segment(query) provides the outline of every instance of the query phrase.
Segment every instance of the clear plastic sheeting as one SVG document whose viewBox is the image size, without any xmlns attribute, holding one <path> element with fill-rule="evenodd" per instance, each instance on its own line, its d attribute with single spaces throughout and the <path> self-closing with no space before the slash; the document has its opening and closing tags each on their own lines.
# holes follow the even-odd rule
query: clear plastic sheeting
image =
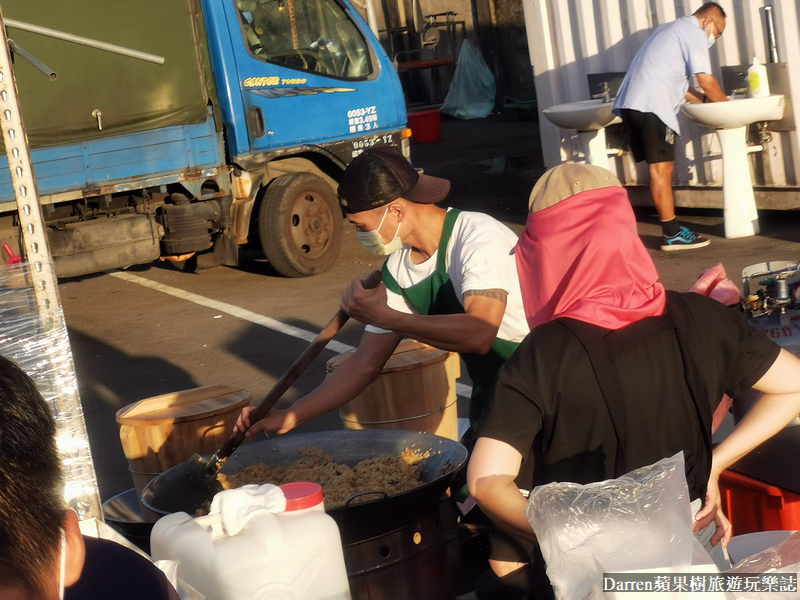
<svg viewBox="0 0 800 600">
<path fill-rule="evenodd" d="M 730 573 L 763 573 L 775 569 L 781 569 L 787 567 L 794 567 L 800 572 L 800 532 L 795 532 L 782 542 L 742 560 L 729 570 Z"/>
<path fill-rule="evenodd" d="M 496 82 L 492 72 L 484 60 L 480 48 L 468 40 L 464 40 L 458 58 L 457 66 L 446 97 L 441 108 L 442 112 L 461 119 L 475 119 L 484 118 L 490 114 L 494 108 L 496 92 Z"/>
<path fill-rule="evenodd" d="M 692 518 L 688 488 L 685 479 L 683 453 L 626 474 L 616 479 L 583 485 L 568 483 L 554 483 L 534 488 L 526 508 L 526 515 L 538 539 L 557 598 L 573 600 L 603 599 L 603 574 L 636 570 L 690 572 L 693 548 Z"/>
<path fill-rule="evenodd" d="M 50 301 L 45 301 L 48 306 L 40 312 L 42 297 L 37 298 L 34 287 L 48 281 L 55 281 L 52 262 L 38 260 L 36 265 L 25 263 L 0 267 L 0 354 L 16 362 L 33 379 L 45 400 L 51 406 L 57 426 L 57 444 L 62 457 L 65 479 L 65 498 L 81 519 L 100 518 L 102 514 L 98 488 L 80 401 L 68 334 L 61 307 Z"/>
<path fill-rule="evenodd" d="M 782 542 L 742 560 L 725 573 L 742 574 L 765 573 L 775 576 L 778 583 L 781 575 L 797 575 L 800 579 L 800 532 L 795 532 Z M 776 585 L 775 590 L 761 593 L 742 591 L 735 594 L 736 600 L 800 600 L 800 594 L 797 590 L 791 591 L 780 591 Z"/>
</svg>

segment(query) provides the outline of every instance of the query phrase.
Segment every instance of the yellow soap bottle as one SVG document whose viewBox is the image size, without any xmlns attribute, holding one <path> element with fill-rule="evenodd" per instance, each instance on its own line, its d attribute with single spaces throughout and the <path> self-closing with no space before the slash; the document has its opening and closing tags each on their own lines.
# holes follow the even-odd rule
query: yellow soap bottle
<svg viewBox="0 0 800 600">
<path fill-rule="evenodd" d="M 748 69 L 748 87 L 750 97 L 757 98 L 766 97 L 770 95 L 769 85 L 765 66 L 760 63 L 757 57 L 754 57 L 752 65 Z"/>
</svg>

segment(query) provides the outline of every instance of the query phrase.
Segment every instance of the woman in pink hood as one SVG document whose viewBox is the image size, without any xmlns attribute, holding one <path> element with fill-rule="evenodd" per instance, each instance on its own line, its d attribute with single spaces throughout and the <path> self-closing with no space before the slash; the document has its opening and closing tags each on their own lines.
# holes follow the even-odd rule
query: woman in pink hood
<svg viewBox="0 0 800 600">
<path fill-rule="evenodd" d="M 731 528 L 721 511 L 717 481 L 720 472 L 786 425 L 800 410 L 800 361 L 750 326 L 744 315 L 700 294 L 667 292 L 659 282 L 657 272 L 641 240 L 626 191 L 611 173 L 594 165 L 564 164 L 548 171 L 536 184 L 530 197 L 528 222 L 515 250 L 526 317 L 532 330 L 503 368 L 493 398 L 481 422 L 468 473 L 469 490 L 486 513 L 508 531 L 534 541 L 536 536 L 524 514 L 526 502 L 514 481 L 524 456 L 532 455 L 534 477 L 529 488 L 558 480 L 581 484 L 610 479 L 683 451 L 689 493 L 696 516 L 695 532 L 720 566 L 725 567 L 719 542 L 727 545 Z M 725 393 L 733 397 L 752 386 L 764 394 L 754 410 L 712 454 L 711 447 L 711 417 Z M 514 576 L 528 580 L 516 597 L 523 597 L 537 584 L 536 597 L 542 597 L 546 578 L 539 554 L 530 570 L 523 564 Z"/>
</svg>

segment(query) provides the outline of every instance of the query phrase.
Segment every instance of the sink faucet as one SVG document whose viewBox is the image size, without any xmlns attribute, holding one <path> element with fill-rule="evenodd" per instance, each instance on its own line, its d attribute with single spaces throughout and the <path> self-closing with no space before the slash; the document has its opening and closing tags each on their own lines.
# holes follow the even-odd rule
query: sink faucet
<svg viewBox="0 0 800 600">
<path fill-rule="evenodd" d="M 603 81 L 602 84 L 603 93 L 595 94 L 590 97 L 593 99 L 598 99 L 602 97 L 603 103 L 608 103 L 611 101 L 610 94 L 610 89 L 607 81 Z"/>
<path fill-rule="evenodd" d="M 742 94 L 740 95 L 746 96 L 748 89 L 747 87 L 743 87 L 741 88 L 737 88 L 733 89 L 730 95 L 728 96 L 729 100 L 733 100 L 736 96 L 738 94 Z"/>
</svg>

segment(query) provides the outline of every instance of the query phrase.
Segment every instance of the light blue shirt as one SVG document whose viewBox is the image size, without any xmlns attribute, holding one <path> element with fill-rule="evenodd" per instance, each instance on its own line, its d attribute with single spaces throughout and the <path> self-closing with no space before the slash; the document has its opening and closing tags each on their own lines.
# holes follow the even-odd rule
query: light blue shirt
<svg viewBox="0 0 800 600">
<path fill-rule="evenodd" d="M 690 76 L 699 73 L 711 73 L 711 67 L 706 33 L 695 16 L 686 16 L 658 27 L 644 43 L 634 57 L 616 97 L 614 108 L 616 115 L 623 108 L 655 114 L 669 127 L 680 135 L 677 113 L 688 89 Z"/>
</svg>

